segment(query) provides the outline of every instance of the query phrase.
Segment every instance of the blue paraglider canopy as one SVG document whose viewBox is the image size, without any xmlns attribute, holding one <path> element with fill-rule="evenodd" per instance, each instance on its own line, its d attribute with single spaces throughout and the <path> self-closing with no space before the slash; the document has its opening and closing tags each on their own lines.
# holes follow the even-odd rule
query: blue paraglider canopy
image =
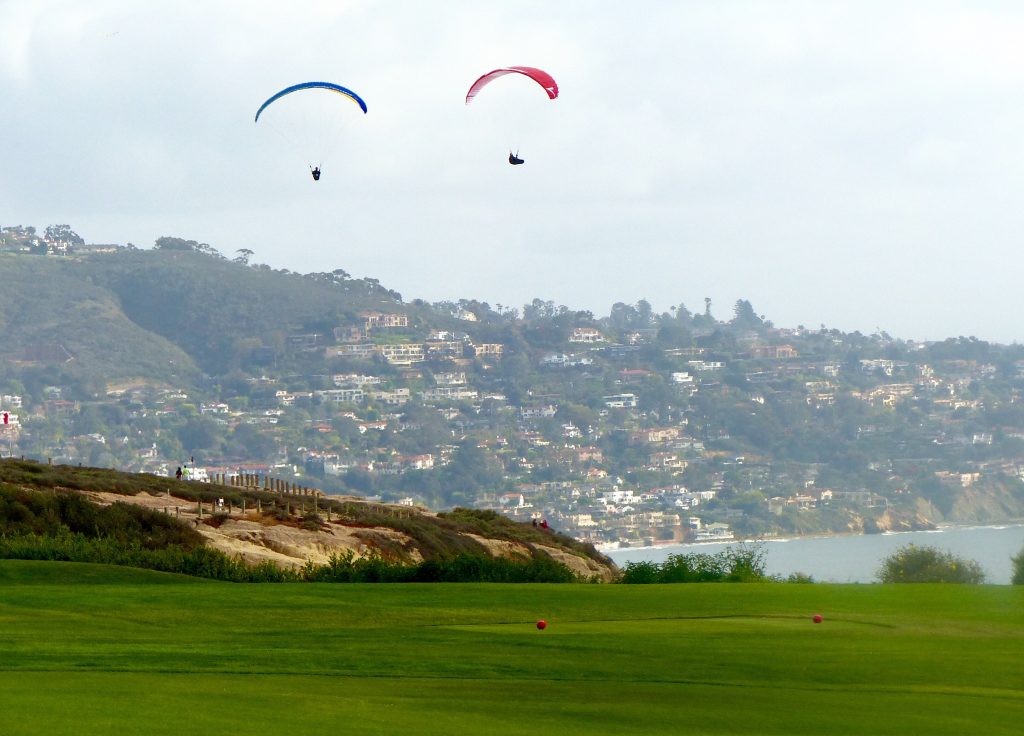
<svg viewBox="0 0 1024 736">
<path fill-rule="evenodd" d="M 310 89 L 322 89 L 334 92 L 349 98 L 359 106 L 365 114 L 367 112 L 367 108 L 366 104 L 358 94 L 342 86 L 328 82 L 304 82 L 286 88 L 278 92 L 265 101 L 258 110 L 255 117 L 255 121 L 258 122 L 261 113 L 270 105 L 279 99 L 289 94 L 303 90 Z"/>
</svg>

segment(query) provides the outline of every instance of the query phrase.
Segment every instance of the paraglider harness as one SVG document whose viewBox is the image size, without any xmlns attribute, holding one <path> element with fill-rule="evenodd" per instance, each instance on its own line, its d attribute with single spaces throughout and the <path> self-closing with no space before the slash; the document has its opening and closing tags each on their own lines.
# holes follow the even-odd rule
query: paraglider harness
<svg viewBox="0 0 1024 736">
<path fill-rule="evenodd" d="M 518 151 L 514 154 L 510 151 L 508 160 L 511 165 L 519 165 L 525 163 L 523 159 L 518 158 Z"/>
<path fill-rule="evenodd" d="M 318 166 L 316 167 L 311 167 L 311 173 L 314 181 L 319 181 L 321 172 Z"/>
</svg>

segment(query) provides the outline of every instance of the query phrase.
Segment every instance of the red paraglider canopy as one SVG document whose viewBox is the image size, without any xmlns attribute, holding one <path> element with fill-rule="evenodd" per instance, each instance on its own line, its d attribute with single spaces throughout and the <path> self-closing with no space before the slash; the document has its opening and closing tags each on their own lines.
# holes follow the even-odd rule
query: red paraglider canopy
<svg viewBox="0 0 1024 736">
<path fill-rule="evenodd" d="M 469 104 L 482 88 L 495 79 L 511 73 L 522 74 L 529 77 L 539 84 L 545 91 L 550 99 L 555 99 L 559 92 L 557 83 L 551 75 L 538 68 L 523 66 L 512 66 L 493 70 L 483 75 L 472 84 L 466 96 L 466 104 Z"/>
</svg>

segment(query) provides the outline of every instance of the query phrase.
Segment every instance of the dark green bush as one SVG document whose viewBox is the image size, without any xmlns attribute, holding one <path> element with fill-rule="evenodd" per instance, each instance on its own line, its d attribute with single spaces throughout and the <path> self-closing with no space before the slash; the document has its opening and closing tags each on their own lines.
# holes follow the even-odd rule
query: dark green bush
<svg viewBox="0 0 1024 736">
<path fill-rule="evenodd" d="M 193 548 L 203 545 L 203 536 L 179 520 L 165 513 L 130 504 L 117 502 L 109 506 L 100 506 L 78 493 L 62 491 L 45 492 L 0 485 L 0 533 L 14 535 L 30 534 L 55 535 L 64 532 L 78 533 L 90 538 L 107 538 L 123 544 L 136 544 L 149 549 L 158 549 L 171 545 Z"/>
<path fill-rule="evenodd" d="M 979 584 L 985 582 L 985 573 L 977 562 L 961 558 L 949 552 L 942 551 L 933 547 L 910 544 L 899 549 L 884 560 L 877 573 L 877 577 L 881 583 L 952 583 Z"/>
<path fill-rule="evenodd" d="M 800 572 L 793 572 L 785 578 L 785 582 L 790 583 L 807 584 L 811 584 L 815 582 L 812 576 L 808 574 Z"/>
<path fill-rule="evenodd" d="M 529 559 L 496 558 L 484 555 L 462 554 L 447 558 L 435 558 L 411 565 L 388 561 L 378 556 L 355 559 L 352 552 L 334 556 L 326 565 L 307 564 L 302 573 L 304 579 L 315 582 L 467 582 L 552 583 L 577 582 L 577 577 L 570 569 L 544 554 L 538 554 Z"/>
<path fill-rule="evenodd" d="M 712 582 L 757 582 L 767 580 L 765 572 L 765 554 L 763 548 L 757 545 L 740 545 L 729 547 L 715 554 L 694 553 L 682 554 L 670 554 L 663 563 L 645 562 L 627 562 L 619 582 L 630 584 Z"/>
<path fill-rule="evenodd" d="M 662 566 L 658 563 L 647 561 L 638 561 L 636 562 L 626 562 L 622 570 L 620 582 L 630 584 L 652 584 L 664 582 L 661 578 Z"/>
<path fill-rule="evenodd" d="M 1021 552 L 1011 558 L 1013 565 L 1013 574 L 1011 582 L 1016 585 L 1024 585 L 1024 548 Z"/>
<path fill-rule="evenodd" d="M 297 573 L 280 569 L 269 563 L 251 567 L 239 559 L 230 557 L 219 551 L 204 547 L 188 549 L 173 546 L 162 549 L 148 549 L 136 544 L 127 545 L 110 538 L 91 538 L 79 533 L 65 532 L 56 535 L 44 536 L 31 534 L 19 535 L 0 535 L 0 559 L 19 559 L 98 563 L 142 568 L 233 582 L 297 582 L 302 580 Z"/>
</svg>

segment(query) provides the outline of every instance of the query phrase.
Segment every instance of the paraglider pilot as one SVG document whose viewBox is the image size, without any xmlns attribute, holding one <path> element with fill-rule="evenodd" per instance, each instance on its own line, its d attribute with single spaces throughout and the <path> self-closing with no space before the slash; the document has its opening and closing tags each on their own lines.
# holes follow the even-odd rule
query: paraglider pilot
<svg viewBox="0 0 1024 736">
<path fill-rule="evenodd" d="M 311 169 L 311 173 L 314 181 L 318 181 L 320 178 L 321 172 L 318 166 Z"/>
<path fill-rule="evenodd" d="M 518 158 L 518 151 L 515 155 L 510 151 L 508 160 L 511 165 L 519 165 L 524 163 L 523 159 Z"/>
</svg>

